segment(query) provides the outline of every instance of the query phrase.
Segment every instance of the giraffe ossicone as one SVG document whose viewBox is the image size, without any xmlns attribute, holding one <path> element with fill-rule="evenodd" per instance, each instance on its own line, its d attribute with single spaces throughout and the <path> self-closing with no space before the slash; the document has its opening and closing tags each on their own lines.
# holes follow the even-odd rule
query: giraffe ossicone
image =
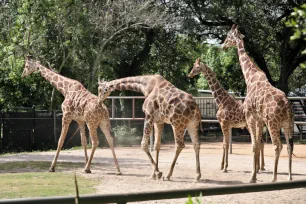
<svg viewBox="0 0 306 204">
<path fill-rule="evenodd" d="M 62 118 L 62 128 L 60 137 L 58 143 L 57 150 L 49 171 L 54 172 L 59 153 L 62 147 L 70 124 L 72 120 L 75 120 L 78 124 L 81 136 L 81 140 L 85 155 L 85 162 L 86 164 L 83 172 L 87 173 L 91 173 L 90 167 L 95 151 L 99 143 L 97 132 L 97 128 L 100 127 L 106 138 L 112 152 L 118 175 L 121 174 L 114 149 L 113 138 L 110 132 L 111 129 L 107 107 L 103 104 L 99 98 L 91 93 L 79 82 L 60 75 L 61 74 L 56 73 L 40 64 L 40 62 L 32 59 L 31 57 L 27 56 L 25 62 L 25 66 L 21 77 L 25 77 L 36 71 L 40 72 L 41 76 L 51 83 L 51 85 L 61 92 L 65 99 L 62 104 L 63 117 Z M 92 149 L 89 159 L 87 153 L 87 142 L 85 130 L 85 124 L 88 127 L 92 143 Z"/>
</svg>

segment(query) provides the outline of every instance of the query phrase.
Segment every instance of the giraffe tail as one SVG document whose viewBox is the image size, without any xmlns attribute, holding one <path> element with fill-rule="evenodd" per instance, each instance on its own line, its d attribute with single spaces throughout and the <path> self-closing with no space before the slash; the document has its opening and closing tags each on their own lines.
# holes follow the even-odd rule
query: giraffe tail
<svg viewBox="0 0 306 204">
<path fill-rule="evenodd" d="M 200 130 L 203 134 L 202 122 L 201 115 L 199 113 L 199 124 Z"/>
<path fill-rule="evenodd" d="M 294 130 L 294 115 L 292 107 L 290 102 L 288 102 L 287 114 L 288 118 L 288 127 L 289 131 L 288 132 L 289 144 L 291 148 L 292 152 L 292 155 L 296 156 L 293 152 L 294 142 L 293 138 Z"/>
</svg>

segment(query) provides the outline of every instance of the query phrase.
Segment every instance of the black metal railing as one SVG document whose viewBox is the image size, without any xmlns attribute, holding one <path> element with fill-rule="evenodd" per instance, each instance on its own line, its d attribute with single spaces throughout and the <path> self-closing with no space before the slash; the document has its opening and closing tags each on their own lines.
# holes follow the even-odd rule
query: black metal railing
<svg viewBox="0 0 306 204">
<path fill-rule="evenodd" d="M 77 199 L 79 203 L 86 203 L 95 204 L 110 203 L 125 204 L 129 202 L 147 201 L 154 200 L 159 200 L 181 198 L 186 198 L 187 201 L 188 196 L 197 197 L 202 195 L 202 197 L 219 195 L 223 195 L 245 193 L 259 192 L 280 190 L 284 190 L 298 188 L 306 188 L 306 180 L 298 180 L 292 181 L 271 183 L 249 184 L 231 186 L 215 187 L 200 188 L 186 189 L 175 190 L 157 191 L 145 192 L 127 193 L 115 194 L 95 195 L 81 196 Z M 57 197 L 35 198 L 13 199 L 0 200 L 0 204 L 2 203 L 11 204 L 42 204 L 40 203 L 49 204 L 75 204 L 76 197 L 72 196 L 67 196 L 63 197 Z"/>
</svg>

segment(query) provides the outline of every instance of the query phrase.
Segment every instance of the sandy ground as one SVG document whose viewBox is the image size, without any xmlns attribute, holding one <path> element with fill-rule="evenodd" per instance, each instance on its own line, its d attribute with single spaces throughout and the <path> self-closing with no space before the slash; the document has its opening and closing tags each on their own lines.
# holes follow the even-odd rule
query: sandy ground
<svg viewBox="0 0 306 204">
<path fill-rule="evenodd" d="M 79 176 L 83 176 L 97 180 L 101 183 L 97 188 L 97 194 L 123 193 L 175 189 L 194 188 L 218 186 L 224 186 L 246 184 L 250 179 L 252 167 L 251 144 L 241 143 L 233 144 L 233 154 L 229 154 L 229 162 L 228 173 L 223 173 L 220 169 L 222 143 L 207 143 L 203 142 L 201 146 L 200 158 L 202 178 L 199 183 L 193 183 L 195 176 L 195 155 L 191 144 L 187 144 L 186 147 L 179 156 L 171 181 L 153 180 L 149 178 L 152 171 L 150 163 L 145 153 L 141 150 L 139 146 L 129 147 L 116 147 L 116 152 L 123 175 L 117 177 L 110 149 L 97 149 L 92 165 L 92 174 L 85 174 L 81 173 L 82 167 L 76 170 Z M 286 203 L 306 204 L 306 188 L 297 189 L 256 193 L 237 194 L 222 196 L 214 196 L 202 197 L 203 203 L 252 203 L 256 204 L 265 203 L 279 204 Z M 295 145 L 294 150 L 295 156 L 293 158 L 293 180 L 306 179 L 306 145 Z M 52 161 L 55 152 L 25 153 L 14 155 L 6 155 L 0 156 L 0 163 L 12 161 Z M 272 145 L 265 145 L 265 156 L 266 170 L 257 175 L 257 183 L 262 183 L 269 182 L 272 177 L 273 162 L 274 153 Z M 159 167 L 165 177 L 170 167 L 174 154 L 174 145 L 163 145 L 160 154 L 160 158 Z M 83 150 L 67 150 L 60 153 L 59 162 L 63 161 L 72 162 L 84 162 Z M 279 168 L 278 181 L 286 181 L 288 176 L 288 160 L 287 156 L 286 145 L 284 145 L 279 164 Z M 185 203 L 188 199 L 183 199 L 161 200 L 156 201 L 140 202 L 145 204 L 160 203 Z"/>
</svg>

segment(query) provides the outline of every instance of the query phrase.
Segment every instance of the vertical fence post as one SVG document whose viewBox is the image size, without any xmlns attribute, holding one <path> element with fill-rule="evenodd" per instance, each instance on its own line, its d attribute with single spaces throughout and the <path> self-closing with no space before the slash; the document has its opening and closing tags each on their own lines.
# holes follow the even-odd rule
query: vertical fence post
<svg viewBox="0 0 306 204">
<path fill-rule="evenodd" d="M 53 116 L 54 130 L 54 134 L 53 132 L 54 136 L 54 138 L 55 144 L 54 142 L 55 146 L 57 142 L 57 136 L 56 132 L 57 134 L 56 129 L 56 110 L 53 111 Z"/>
<path fill-rule="evenodd" d="M 36 112 L 35 107 L 35 105 L 33 105 L 32 108 L 32 118 L 33 116 L 32 121 L 32 126 L 33 124 L 32 129 L 30 143 L 30 147 L 32 151 L 34 149 L 32 149 L 35 143 L 35 110 Z"/>
<path fill-rule="evenodd" d="M 2 144 L 3 133 L 2 129 L 3 131 L 3 123 L 2 116 L 2 112 L 0 112 L 0 117 L 1 115 L 0 122 L 0 153 L 3 147 Z"/>
<path fill-rule="evenodd" d="M 111 111 L 112 116 L 111 116 L 113 120 L 115 116 L 115 100 L 116 99 L 112 98 L 112 102 Z"/>
<path fill-rule="evenodd" d="M 302 140 L 302 137 L 304 125 L 300 125 L 300 140 Z"/>
<path fill-rule="evenodd" d="M 230 128 L 229 135 L 230 149 L 230 154 L 232 154 L 232 128 Z"/>
<path fill-rule="evenodd" d="M 132 118 L 135 119 L 135 98 L 133 98 L 132 101 Z"/>
</svg>

